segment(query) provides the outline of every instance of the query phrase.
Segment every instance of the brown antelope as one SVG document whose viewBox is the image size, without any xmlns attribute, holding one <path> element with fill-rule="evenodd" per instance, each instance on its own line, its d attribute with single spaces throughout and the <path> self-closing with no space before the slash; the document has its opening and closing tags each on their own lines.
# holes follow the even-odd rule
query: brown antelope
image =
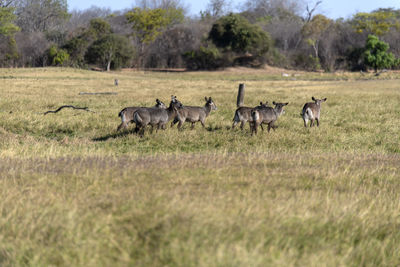
<svg viewBox="0 0 400 267">
<path fill-rule="evenodd" d="M 328 98 L 320 99 L 316 99 L 312 97 L 313 102 L 309 102 L 305 104 L 302 110 L 301 116 L 302 116 L 304 122 L 304 126 L 307 127 L 308 121 L 310 121 L 310 127 L 314 126 L 314 122 L 316 119 L 317 125 L 318 127 L 319 125 L 320 113 L 321 107 L 321 103 L 326 101 L 327 99 Z"/>
<path fill-rule="evenodd" d="M 173 119 L 175 120 L 171 123 L 171 127 L 178 122 L 179 122 L 178 127 L 180 130 L 184 122 L 190 122 L 191 124 L 191 129 L 193 129 L 195 125 L 195 123 L 200 121 L 201 125 L 205 128 L 205 120 L 211 112 L 213 110 L 217 110 L 217 107 L 211 97 L 207 98 L 206 96 L 205 98 L 206 103 L 203 107 L 195 106 L 185 106 L 179 110 L 178 111 L 177 116 Z"/>
<path fill-rule="evenodd" d="M 240 127 L 242 131 L 246 122 L 248 122 L 251 124 L 253 121 L 252 117 L 251 116 L 251 112 L 253 109 L 257 109 L 267 107 L 268 102 L 266 101 L 265 103 L 261 102 L 260 101 L 260 105 L 253 108 L 249 107 L 245 107 L 243 106 L 236 109 L 235 114 L 233 119 L 233 123 L 231 128 L 234 129 L 236 125 L 240 122 L 242 122 L 241 123 Z M 250 129 L 252 127 L 250 124 Z"/>
<path fill-rule="evenodd" d="M 153 107 L 151 108 L 139 108 L 134 114 L 134 121 L 136 124 L 135 132 L 140 132 L 138 131 L 143 130 L 143 135 L 146 126 L 150 124 L 152 127 L 157 126 L 157 130 L 161 128 L 161 129 L 165 129 L 165 125 L 172 119 L 176 117 L 177 111 L 183 107 L 182 103 L 175 96 L 171 96 L 171 101 L 167 109 L 162 109 Z"/>
<path fill-rule="evenodd" d="M 257 134 L 257 130 L 259 125 L 264 124 L 262 123 L 268 124 L 268 133 L 272 127 L 275 131 L 275 126 L 274 124 L 280 116 L 280 115 L 284 114 L 284 109 L 282 108 L 290 103 L 277 103 L 273 101 L 274 108 L 270 107 L 260 108 L 262 109 L 256 108 L 251 111 L 251 115 L 253 120 L 253 125 L 251 128 L 251 133 L 253 136 L 253 133 Z"/>
<path fill-rule="evenodd" d="M 118 115 L 121 119 L 122 123 L 118 126 L 117 131 L 120 131 L 122 128 L 127 129 L 129 123 L 133 123 L 133 116 L 136 111 L 137 110 L 142 107 L 126 107 L 120 111 Z M 153 107 L 158 108 L 166 109 L 166 105 L 161 101 L 158 99 L 156 99 L 156 105 Z"/>
</svg>

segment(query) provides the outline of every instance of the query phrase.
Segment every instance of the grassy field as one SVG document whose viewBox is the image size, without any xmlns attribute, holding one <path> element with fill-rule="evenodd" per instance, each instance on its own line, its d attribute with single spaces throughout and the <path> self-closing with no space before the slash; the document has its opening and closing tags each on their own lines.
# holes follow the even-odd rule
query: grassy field
<svg viewBox="0 0 400 267">
<path fill-rule="evenodd" d="M 400 102 L 399 73 L 384 73 L 380 76 L 345 73 L 333 74 L 307 73 L 283 78 L 279 73 L 244 70 L 231 70 L 223 72 L 172 73 L 127 71 L 104 73 L 58 68 L 37 69 L 0 69 L 0 266 L 304 266 L 400 266 Z M 153 106 L 157 97 L 167 104 L 172 93 L 185 105 L 204 105 L 204 96 L 212 96 L 218 108 L 206 121 L 206 130 L 199 125 L 192 131 L 188 124 L 182 132 L 174 128 L 139 137 L 129 131 L 115 132 L 120 120 L 117 115 L 123 107 L 135 105 Z M 250 136 L 248 125 L 244 131 L 230 129 L 236 105 L 238 83 L 246 83 L 245 103 L 253 107 L 261 101 L 289 102 L 285 113 L 278 121 L 276 131 Z M 300 114 L 303 105 L 312 97 L 329 99 L 322 106 L 320 128 L 305 129 Z M 45 111 L 57 109 L 61 104 L 87 107 L 96 113 L 67 109 L 54 114 L 42 115 Z M 79 95 L 80 92 L 117 92 L 117 95 Z M 119 87 L 114 86 L 114 78 L 119 78 Z"/>
</svg>

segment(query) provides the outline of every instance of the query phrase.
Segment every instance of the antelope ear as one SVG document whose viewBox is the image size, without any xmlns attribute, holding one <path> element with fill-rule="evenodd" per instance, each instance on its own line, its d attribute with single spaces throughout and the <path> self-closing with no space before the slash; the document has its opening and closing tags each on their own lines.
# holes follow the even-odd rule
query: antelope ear
<svg viewBox="0 0 400 267">
<path fill-rule="evenodd" d="M 208 100 L 206 96 L 205 99 L 206 103 Z"/>
<path fill-rule="evenodd" d="M 213 98 L 209 97 L 209 101 L 212 101 L 212 99 Z"/>
<path fill-rule="evenodd" d="M 274 101 L 271 103 L 274 105 L 276 105 L 276 102 Z"/>
<path fill-rule="evenodd" d="M 288 102 L 283 105 L 285 106 L 289 104 L 290 103 Z"/>
<path fill-rule="evenodd" d="M 161 101 L 157 98 L 156 101 L 158 103 Z"/>
<path fill-rule="evenodd" d="M 312 96 L 312 100 L 315 101 L 317 100 Z"/>
<path fill-rule="evenodd" d="M 260 100 L 260 106 L 264 105 L 263 104 L 262 100 L 261 102 Z"/>
<path fill-rule="evenodd" d="M 326 98 L 324 98 L 323 101 L 324 102 L 328 99 Z"/>
</svg>

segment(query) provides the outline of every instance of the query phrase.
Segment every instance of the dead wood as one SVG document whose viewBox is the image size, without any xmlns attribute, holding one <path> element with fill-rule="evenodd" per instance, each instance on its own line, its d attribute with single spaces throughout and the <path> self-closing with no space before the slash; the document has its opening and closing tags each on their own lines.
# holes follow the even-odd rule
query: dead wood
<svg viewBox="0 0 400 267">
<path fill-rule="evenodd" d="M 49 113 L 56 113 L 65 108 L 70 108 L 74 109 L 83 110 L 89 112 L 95 113 L 95 112 L 88 109 L 88 107 L 77 107 L 70 105 L 64 105 L 62 106 L 61 106 L 57 109 L 53 111 L 51 110 L 44 112 L 43 115 L 45 115 Z"/>
<path fill-rule="evenodd" d="M 115 92 L 80 92 L 79 95 L 116 95 L 119 93 Z"/>
</svg>

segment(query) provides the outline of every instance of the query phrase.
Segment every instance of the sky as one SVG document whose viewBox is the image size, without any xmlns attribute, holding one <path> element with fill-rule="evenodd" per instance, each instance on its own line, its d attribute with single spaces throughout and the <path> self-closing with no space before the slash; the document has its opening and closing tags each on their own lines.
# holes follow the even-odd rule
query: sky
<svg viewBox="0 0 400 267">
<path fill-rule="evenodd" d="M 336 19 L 341 17 L 348 18 L 352 15 L 358 12 L 369 12 L 378 8 L 386 8 L 391 7 L 396 9 L 400 9 L 400 0 L 321 0 L 323 1 L 316 13 L 321 13 L 330 18 Z M 109 8 L 114 11 L 119 10 L 129 9 L 134 7 L 135 0 L 68 0 L 68 5 L 70 10 L 76 9 L 79 10 L 83 10 L 93 6 L 105 8 Z M 205 10 L 208 0 L 182 0 L 182 2 L 188 6 L 189 14 L 196 15 L 202 10 Z M 233 0 L 233 8 L 237 7 L 240 3 L 244 3 L 246 0 Z M 316 0 L 308 0 L 308 1 L 312 7 Z"/>
</svg>

